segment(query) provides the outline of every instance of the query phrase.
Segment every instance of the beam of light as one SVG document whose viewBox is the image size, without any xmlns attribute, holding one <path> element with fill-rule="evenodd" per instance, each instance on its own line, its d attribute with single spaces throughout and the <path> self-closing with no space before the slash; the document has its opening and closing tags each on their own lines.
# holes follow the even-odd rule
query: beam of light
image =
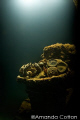
<svg viewBox="0 0 80 120">
<path fill-rule="evenodd" d="M 67 2 L 67 0 L 14 0 L 12 1 L 13 0 L 9 0 L 9 3 L 8 3 L 10 6 L 11 10 L 15 11 L 14 12 L 14 14 L 18 14 L 19 17 L 19 15 L 23 16 L 21 15 L 25 16 L 29 15 L 27 16 L 38 16 L 42 14 L 43 15 L 44 14 L 46 16 L 50 15 L 52 12 L 56 14 L 57 12 L 58 14 L 58 11 L 64 7 Z M 71 0 L 68 0 L 69 1 Z"/>
<path fill-rule="evenodd" d="M 61 4 L 63 3 L 61 2 L 65 0 L 59 0 L 60 1 L 56 0 L 16 0 L 19 2 L 17 3 L 24 7 L 27 6 L 27 7 L 30 6 L 28 7 L 33 6 L 38 6 L 44 4 L 45 4 L 46 7 L 46 4 L 51 4 L 56 5 L 57 4 Z"/>
<path fill-rule="evenodd" d="M 40 1 L 41 0 L 18 0 L 19 4 L 21 4 L 23 6 L 31 6 L 38 5 Z"/>
</svg>

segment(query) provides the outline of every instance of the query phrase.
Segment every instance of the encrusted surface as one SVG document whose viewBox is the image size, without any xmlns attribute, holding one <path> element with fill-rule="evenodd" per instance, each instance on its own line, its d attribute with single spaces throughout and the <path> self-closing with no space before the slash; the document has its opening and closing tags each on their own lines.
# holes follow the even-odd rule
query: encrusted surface
<svg viewBox="0 0 80 120">
<path fill-rule="evenodd" d="M 65 61 L 70 60 L 71 57 L 76 53 L 75 46 L 72 44 L 68 44 L 56 43 L 58 44 L 54 44 L 49 46 L 44 47 L 43 51 L 42 58 L 49 59 L 53 58 L 54 59 L 61 59 Z"/>
<path fill-rule="evenodd" d="M 73 68 L 75 61 L 75 56 L 76 52 L 75 45 L 71 44 L 66 44 L 59 43 L 44 47 L 42 57 L 43 59 L 41 60 L 37 63 L 28 63 L 20 68 L 20 75 L 17 76 L 17 81 L 20 82 L 25 83 L 27 88 L 26 91 L 28 94 L 30 99 L 30 103 L 23 102 L 22 106 L 21 106 L 20 110 L 23 112 L 23 110 L 29 111 L 33 110 L 37 113 L 35 114 L 42 113 L 46 113 L 46 114 L 50 112 L 50 114 L 54 112 L 55 113 L 64 111 L 65 108 L 69 101 L 72 94 L 73 89 L 74 77 L 74 73 L 75 73 Z M 22 110 L 21 108 L 23 107 L 23 109 Z M 26 108 L 25 106 L 26 104 Z"/>
<path fill-rule="evenodd" d="M 72 71 L 70 70 L 73 65 L 74 65 L 75 59 L 74 59 L 76 51 L 75 46 L 72 44 L 68 44 L 56 43 L 58 44 L 54 44 L 49 46 L 44 47 L 42 57 L 44 58 L 37 63 L 31 64 L 33 63 L 28 63 L 22 66 L 19 71 L 20 71 L 20 76 L 17 77 L 17 80 L 21 80 L 21 78 L 23 82 L 26 78 L 26 81 L 33 80 L 33 81 L 40 80 L 38 81 L 43 80 L 49 80 L 55 77 L 56 78 L 61 76 L 62 78 L 64 74 L 64 78 L 66 73 L 66 75 L 70 72 Z"/>
</svg>

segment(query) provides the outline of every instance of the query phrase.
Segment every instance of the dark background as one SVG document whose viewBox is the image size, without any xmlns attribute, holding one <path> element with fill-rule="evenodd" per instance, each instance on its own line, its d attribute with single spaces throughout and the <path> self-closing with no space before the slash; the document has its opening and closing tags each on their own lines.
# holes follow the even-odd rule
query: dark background
<svg viewBox="0 0 80 120">
<path fill-rule="evenodd" d="M 73 43 L 77 46 L 77 50 L 79 51 L 78 44 L 79 43 L 78 38 L 78 28 L 77 28 L 79 23 L 78 19 L 78 15 L 79 13 L 74 4 L 72 0 L 56 0 L 56 2 L 44 1 L 40 1 L 39 6 L 38 4 L 33 6 L 34 5 L 25 6 L 18 1 L 20 0 L 1 0 L 0 3 L 0 31 L 0 59 L 0 79 L 0 108 L 1 111 L 0 114 L 0 119 L 3 120 L 11 120 L 16 113 L 22 101 L 27 98 L 27 95 L 25 91 L 25 85 L 17 83 L 16 78 L 19 73 L 19 69 L 22 65 L 27 63 L 30 62 L 38 62 L 41 58 L 40 56 L 43 52 L 43 48 L 46 46 L 57 43 Z M 79 53 L 80 52 L 76 53 L 79 54 Z"/>
</svg>

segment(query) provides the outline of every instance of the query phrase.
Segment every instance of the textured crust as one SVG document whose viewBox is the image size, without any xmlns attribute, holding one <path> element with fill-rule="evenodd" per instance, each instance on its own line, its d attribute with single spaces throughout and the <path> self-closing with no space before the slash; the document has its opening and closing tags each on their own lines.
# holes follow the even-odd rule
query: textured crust
<svg viewBox="0 0 80 120">
<path fill-rule="evenodd" d="M 68 44 L 56 43 L 58 44 L 54 44 L 49 46 L 44 47 L 43 52 L 42 56 L 41 54 L 42 58 L 47 59 L 52 59 L 50 58 L 57 59 L 61 59 L 65 61 L 68 60 L 70 60 L 72 56 L 76 53 L 75 46 L 72 44 Z"/>
<path fill-rule="evenodd" d="M 34 76 L 35 77 L 27 78 L 26 76 L 24 77 L 17 76 L 17 81 L 24 81 L 22 82 L 27 81 L 40 81 L 44 80 L 42 81 L 46 80 L 50 80 L 54 78 L 57 78 L 55 79 L 63 77 L 61 78 L 63 78 L 68 75 L 68 73 L 72 72 L 70 70 L 70 68 L 74 65 L 75 59 L 74 59 L 76 51 L 75 46 L 76 45 L 71 44 L 67 44 L 58 43 L 48 46 L 44 47 L 42 57 L 43 55 L 43 60 L 40 61 L 43 63 L 45 62 L 45 64 L 48 60 L 53 59 L 57 60 L 57 62 L 61 62 L 63 59 L 64 62 L 62 63 L 66 62 L 65 65 L 67 63 L 68 64 L 68 68 L 67 72 L 61 74 L 56 76 L 55 75 L 50 77 L 47 76 L 47 78 L 44 73 L 43 75 L 43 72 L 38 75 Z M 40 74 L 40 78 L 39 76 Z"/>
<path fill-rule="evenodd" d="M 69 71 L 66 73 L 64 73 L 57 76 L 48 77 L 42 78 L 32 78 L 28 79 L 25 77 L 23 77 L 17 76 L 17 81 L 20 82 L 27 82 L 30 81 L 28 82 L 32 81 L 36 82 L 40 81 L 38 82 L 43 81 L 51 81 L 53 79 L 65 78 L 69 73 L 70 75 Z"/>
<path fill-rule="evenodd" d="M 25 84 L 26 86 L 26 91 L 28 94 L 30 100 L 24 101 L 21 106 L 19 110 L 19 113 L 25 113 L 23 112 L 34 114 L 30 112 L 32 111 L 35 111 L 35 113 L 46 113 L 50 112 L 50 114 L 57 113 L 61 114 L 60 113 L 62 110 L 63 112 L 65 108 L 68 103 L 73 92 L 73 87 L 74 81 L 75 77 L 74 79 L 75 72 L 73 68 L 75 61 L 75 52 L 76 54 L 75 46 L 72 44 L 66 44 L 58 43 L 48 46 L 44 47 L 42 57 L 43 59 L 39 61 L 36 65 L 40 65 L 41 69 L 40 73 L 30 77 L 25 76 L 21 77 L 22 76 L 17 76 L 17 81 Z M 51 70 L 55 70 L 53 72 L 55 73 L 56 69 L 58 70 L 59 74 L 55 75 L 57 74 L 53 74 L 49 77 L 47 74 L 50 69 L 51 65 L 52 67 L 53 65 L 53 69 Z M 55 67 L 57 68 L 54 69 L 54 67 Z"/>
</svg>

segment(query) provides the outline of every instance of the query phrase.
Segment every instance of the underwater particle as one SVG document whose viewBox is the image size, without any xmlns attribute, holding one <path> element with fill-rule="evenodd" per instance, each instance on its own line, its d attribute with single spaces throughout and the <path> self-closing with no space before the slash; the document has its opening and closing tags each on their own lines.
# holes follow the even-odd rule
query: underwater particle
<svg viewBox="0 0 80 120">
<path fill-rule="evenodd" d="M 58 75 L 58 71 L 56 67 L 49 67 L 47 70 L 47 76 L 49 77 L 53 76 L 57 76 Z"/>
<path fill-rule="evenodd" d="M 65 62 L 61 62 L 57 64 L 57 68 L 60 73 L 62 73 L 66 71 L 68 66 Z"/>
<path fill-rule="evenodd" d="M 47 65 L 50 66 L 51 66 L 55 67 L 57 64 L 57 60 L 55 60 L 51 59 L 47 61 Z"/>
</svg>

